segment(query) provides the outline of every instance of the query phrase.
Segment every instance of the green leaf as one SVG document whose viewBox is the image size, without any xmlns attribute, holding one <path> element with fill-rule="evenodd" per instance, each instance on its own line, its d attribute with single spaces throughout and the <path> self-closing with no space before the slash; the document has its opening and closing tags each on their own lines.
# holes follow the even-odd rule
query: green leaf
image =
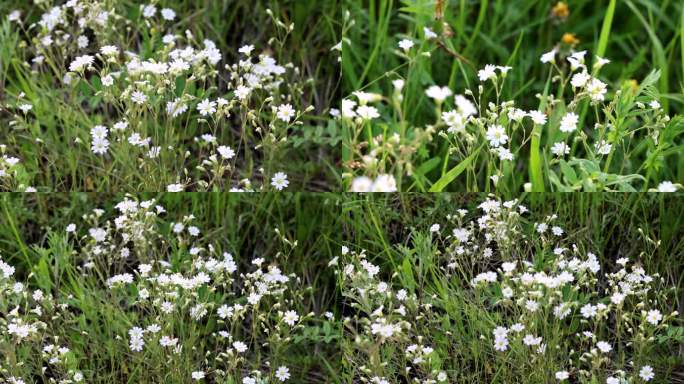
<svg viewBox="0 0 684 384">
<path fill-rule="evenodd" d="M 460 174 L 464 171 L 477 156 L 484 145 L 483 143 L 479 148 L 453 168 L 441 177 L 429 190 L 429 192 L 440 192 L 449 184 Z"/>
</svg>

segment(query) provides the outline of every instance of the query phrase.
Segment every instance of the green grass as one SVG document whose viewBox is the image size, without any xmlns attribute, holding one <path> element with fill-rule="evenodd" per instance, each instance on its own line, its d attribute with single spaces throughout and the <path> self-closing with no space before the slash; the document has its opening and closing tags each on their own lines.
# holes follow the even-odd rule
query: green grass
<svg viewBox="0 0 684 384">
<path fill-rule="evenodd" d="M 158 225 L 161 239 L 147 238 L 156 245 L 147 256 L 102 264 L 97 258 L 95 268 L 83 270 L 84 260 L 88 225 L 81 218 L 97 207 L 105 210 L 102 220 L 115 217 L 113 205 L 124 196 L 83 194 L 4 195 L 0 197 L 1 213 L 0 258 L 16 268 L 15 277 L 33 290 L 39 288 L 59 302 L 68 304 L 68 309 L 58 311 L 50 304 L 43 304 L 47 328 L 36 337 L 17 343 L 6 335 L 0 336 L 0 377 L 6 378 L 13 375 L 38 382 L 60 377 L 68 369 L 82 371 L 87 382 L 99 383 L 154 382 L 190 382 L 190 372 L 204 369 L 213 382 L 214 370 L 226 370 L 227 377 L 216 382 L 237 383 L 252 370 L 270 371 L 266 364 L 289 366 L 292 382 L 322 383 L 339 382 L 339 323 L 325 320 L 322 316 L 325 311 L 332 311 L 337 319 L 341 316 L 333 274 L 326 265 L 338 251 L 338 197 L 332 194 L 268 194 L 258 195 L 236 194 L 151 194 L 140 198 L 153 198 L 168 211 Z M 231 304 L 230 293 L 219 288 L 216 295 L 201 289 L 193 299 L 179 292 L 186 300 L 203 300 L 208 303 L 211 320 L 193 321 L 180 311 L 170 318 L 154 317 L 163 327 L 163 332 L 175 334 L 184 350 L 180 355 L 165 354 L 150 341 L 144 353 L 134 354 L 128 348 L 128 329 L 152 319 L 154 310 L 134 303 L 137 290 L 107 289 L 103 281 L 116 271 L 130 271 L 145 260 L 168 260 L 179 267 L 191 261 L 187 245 L 175 240 L 169 225 L 192 213 L 196 218 L 194 223 L 202 232 L 197 245 L 206 246 L 210 244 L 234 256 L 240 273 L 252 271 L 251 260 L 262 256 L 268 265 L 276 264 L 286 273 L 297 277 L 292 295 L 287 293 L 252 315 L 248 314 L 231 333 L 252 345 L 244 359 L 230 358 L 215 361 L 218 346 L 213 335 L 224 327 L 211 314 L 223 303 Z M 290 307 L 308 318 L 284 340 L 277 340 L 257 329 L 263 326 L 273 327 L 276 309 Z M 51 342 L 71 349 L 64 365 L 54 365 L 44 374 L 39 368 L 47 363 L 41 359 L 40 350 Z M 11 307 L 11 299 L 3 294 L 0 307 L 4 319 Z M 79 228 L 76 236 L 66 236 L 65 226 L 75 222 Z M 48 313 L 59 312 L 58 316 L 50 319 Z M 236 284 L 237 292 L 246 287 Z"/>
<path fill-rule="evenodd" d="M 345 244 L 353 251 L 366 250 L 367 260 L 380 267 L 379 281 L 387 282 L 394 295 L 401 288 L 417 295 L 417 304 L 403 302 L 408 313 L 405 318 L 392 311 L 398 304 L 390 304 L 392 295 L 383 296 L 386 300 L 375 299 L 373 292 L 359 300 L 355 290 L 363 284 L 354 280 L 341 282 L 350 319 L 345 328 L 347 335 L 343 342 L 343 351 L 350 357 L 345 369 L 347 382 L 377 375 L 396 381 L 411 381 L 410 377 L 434 378 L 437 371 L 445 370 L 452 382 L 494 383 L 517 382 L 555 383 L 554 371 L 567 367 L 568 354 L 555 355 L 554 346 L 565 341 L 557 335 L 567 334 L 568 328 L 553 330 L 558 324 L 549 317 L 540 319 L 535 325 L 538 336 L 542 336 L 550 351 L 541 361 L 520 350 L 498 355 L 490 346 L 491 330 L 505 318 L 514 321 L 515 306 L 498 306 L 487 290 L 477 293 L 469 283 L 476 273 L 493 269 L 500 265 L 502 254 L 510 252 L 514 260 L 528 260 L 540 266 L 543 253 L 531 224 L 542 221 L 551 214 L 559 215 L 556 224 L 565 229 L 569 244 L 577 244 L 581 255 L 591 251 L 598 255 L 603 273 L 616 270 L 616 259 L 626 257 L 642 266 L 649 273 L 658 273 L 663 279 L 663 287 L 675 287 L 659 291 L 661 312 L 682 311 L 681 297 L 684 292 L 684 242 L 682 238 L 682 218 L 675 211 L 682 207 L 681 199 L 640 194 L 526 194 L 520 199 L 530 210 L 523 220 L 522 232 L 527 239 L 505 247 L 499 242 L 491 259 L 483 259 L 478 256 L 458 256 L 444 250 L 449 241 L 444 238 L 457 224 L 449 225 L 449 215 L 455 215 L 458 208 L 469 209 L 471 218 L 486 194 L 444 194 L 403 194 L 348 197 L 343 204 Z M 648 351 L 648 361 L 657 371 L 655 383 L 680 382 L 684 347 L 684 322 L 679 314 L 656 338 L 657 342 Z M 410 323 L 400 334 L 381 342 L 368 341 L 362 325 L 379 315 L 394 323 L 402 319 Z M 427 366 L 411 364 L 402 351 L 413 342 L 433 347 L 436 354 Z M 605 374 L 598 370 L 579 380 L 577 371 L 572 372 L 572 382 L 605 382 Z M 457 264 L 453 272 L 447 274 L 443 261 L 456 256 Z M 610 320 L 609 334 L 598 335 L 614 344 L 615 324 Z M 620 364 L 619 354 L 610 354 L 606 368 Z M 428 229 L 434 223 L 441 224 L 441 235 L 429 234 Z M 384 304 L 382 315 L 369 314 Z M 365 286 L 370 293 L 374 290 L 372 282 Z M 574 321 L 561 327 L 578 326 Z M 404 364 L 413 368 L 405 373 Z"/>
<path fill-rule="evenodd" d="M 330 109 L 338 98 L 340 78 L 336 55 L 330 49 L 340 41 L 340 6 L 336 1 L 316 2 L 259 0 L 183 1 L 156 1 L 158 9 L 168 6 L 177 13 L 176 19 L 162 28 L 158 25 L 148 25 L 141 16 L 139 2 L 122 0 L 108 3 L 123 17 L 112 30 L 94 37 L 90 29 L 85 34 L 91 39 L 89 48 L 64 52 L 54 49 L 39 72 L 31 68 L 38 28 L 27 28 L 40 19 L 43 9 L 27 4 L 0 2 L 0 69 L 0 115 L 2 144 L 7 145 L 5 152 L 22 160 L 14 181 L 3 182 L 2 190 L 17 191 L 29 186 L 45 191 L 164 191 L 168 184 L 180 182 L 188 185 L 189 190 L 226 191 L 244 178 L 252 179 L 255 185 L 266 184 L 277 170 L 288 174 L 292 190 L 324 191 L 337 189 L 336 160 L 339 156 L 339 140 L 334 123 L 328 118 Z M 233 112 L 233 117 L 224 117 L 208 132 L 207 123 L 197 122 L 198 114 L 166 122 L 165 107 L 169 92 L 159 91 L 164 96 L 154 101 L 150 110 L 136 114 L 104 95 L 99 73 L 93 73 L 69 88 L 60 83 L 72 59 L 78 55 L 95 53 L 102 45 L 113 44 L 124 50 L 141 53 L 142 58 L 157 58 L 162 34 L 171 32 L 181 37 L 187 30 L 199 44 L 205 39 L 212 39 L 224 56 L 218 68 L 239 61 L 238 47 L 253 43 L 256 53 L 266 52 L 283 64 L 292 63 L 292 74 L 285 77 L 286 84 L 277 92 L 270 92 L 262 98 L 273 96 L 278 104 L 287 100 L 298 111 L 311 108 L 301 119 L 301 123 L 287 127 L 285 133 L 270 129 L 266 117 L 271 107 L 254 100 L 249 109 L 260 118 L 247 124 L 247 110 Z M 113 144 L 111 153 L 103 158 L 90 153 L 89 131 L 96 123 L 110 127 L 121 118 L 128 118 L 132 129 L 162 148 L 174 147 L 155 161 L 141 161 L 144 151 Z M 217 82 L 178 78 L 172 85 L 172 94 L 200 98 L 188 106 L 192 114 L 201 98 L 232 97 L 226 70 L 221 68 L 221 80 Z M 229 166 L 233 168 L 217 180 L 211 180 L 202 161 L 208 156 L 207 149 L 193 142 L 201 133 L 214 133 L 220 144 L 230 146 L 238 153 Z M 20 91 L 26 95 L 23 101 L 34 105 L 26 117 L 15 108 Z M 13 9 L 21 9 L 24 28 L 7 21 L 6 15 Z M 288 140 L 279 144 L 271 142 L 262 130 L 272 130 L 278 140 Z M 295 26 L 288 34 L 287 28 L 291 23 Z"/>
<path fill-rule="evenodd" d="M 497 170 L 504 174 L 496 188 L 501 191 L 644 190 L 656 187 L 660 181 L 682 182 L 682 122 L 684 79 L 681 36 L 683 7 L 677 1 L 656 1 L 596 2 L 583 0 L 567 2 L 570 14 L 564 21 L 551 16 L 551 8 L 557 2 L 539 2 L 523 0 L 505 1 L 414 0 L 400 1 L 347 1 L 354 24 L 344 31 L 346 42 L 342 64 L 343 97 L 356 101 L 351 92 L 360 90 L 382 94 L 386 99 L 373 105 L 379 108 L 381 116 L 373 121 L 372 136 L 387 139 L 396 133 L 405 150 L 391 149 L 380 158 L 380 169 L 355 166 L 362 156 L 379 147 L 362 138 L 355 139 L 353 124 L 344 127 L 343 160 L 347 190 L 353 176 L 392 173 L 404 191 L 427 191 L 450 170 L 476 152 L 478 158 L 444 190 L 457 191 L 488 191 L 494 187 L 488 178 Z M 572 96 L 569 84 L 561 94 L 556 80 L 550 82 L 549 64 L 540 63 L 540 56 L 558 44 L 565 33 L 573 33 L 579 41 L 574 50 L 587 50 L 587 62 L 591 65 L 596 54 L 613 61 L 602 68 L 598 77 L 608 84 L 608 101 L 628 81 L 645 82 L 652 70 L 661 72 L 652 89 L 639 100 L 655 97 L 674 121 L 663 130 L 669 132 L 667 143 L 649 143 L 641 122 L 631 115 L 616 116 L 629 136 L 605 136 L 614 146 L 610 160 L 595 158 L 580 136 L 567 140 L 572 149 L 569 157 L 584 158 L 596 164 L 600 173 L 577 164 L 570 165 L 579 177 L 575 179 L 561 171 L 550 150 L 552 144 L 565 138 L 556 129 L 568 103 L 549 105 L 547 97 Z M 447 86 L 457 95 L 469 89 L 478 94 L 476 72 L 487 64 L 512 66 L 497 100 L 514 100 L 517 108 L 547 112 L 550 121 L 542 127 L 526 124 L 510 135 L 515 159 L 509 167 L 519 171 L 511 172 L 484 148 L 469 144 L 462 135 L 456 135 L 450 145 L 437 133 L 426 139 L 422 132 L 429 125 L 437 125 L 436 131 L 445 130 L 443 123 L 436 122 L 434 103 L 423 93 L 429 85 Z M 584 132 L 596 141 L 599 135 L 592 128 L 603 108 L 594 109 L 585 101 L 576 106 Z M 392 80 L 400 78 L 405 81 L 401 106 L 394 106 Z M 415 42 L 408 59 L 398 53 L 397 42 L 406 37 Z M 436 159 L 446 164 L 415 177 L 406 169 L 418 169 Z M 422 28 L 429 28 L 439 35 L 437 41 L 425 41 Z M 485 101 L 495 101 L 495 94 L 489 81 L 485 86 Z M 620 178 L 636 174 L 628 184 Z M 442 4 L 443 13 L 436 14 L 437 2 Z M 476 141 L 485 139 L 471 129 Z M 452 109 L 448 99 L 442 111 Z"/>
</svg>

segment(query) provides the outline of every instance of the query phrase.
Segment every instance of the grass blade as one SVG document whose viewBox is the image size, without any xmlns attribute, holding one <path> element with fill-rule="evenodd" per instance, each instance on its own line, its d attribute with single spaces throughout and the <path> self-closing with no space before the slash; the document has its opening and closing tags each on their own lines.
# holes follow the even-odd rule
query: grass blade
<svg viewBox="0 0 684 384">
<path fill-rule="evenodd" d="M 449 184 L 460 174 L 465 170 L 468 165 L 475 159 L 484 145 L 483 144 L 475 151 L 441 177 L 429 190 L 429 192 L 440 192 Z"/>
</svg>

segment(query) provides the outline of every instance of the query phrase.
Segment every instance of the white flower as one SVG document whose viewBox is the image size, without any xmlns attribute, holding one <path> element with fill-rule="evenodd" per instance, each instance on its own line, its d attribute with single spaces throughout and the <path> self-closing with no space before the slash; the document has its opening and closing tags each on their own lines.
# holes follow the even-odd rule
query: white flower
<svg viewBox="0 0 684 384">
<path fill-rule="evenodd" d="M 609 59 L 604 58 L 597 56 L 596 55 L 596 60 L 594 64 L 594 68 L 596 69 L 600 69 L 601 68 L 605 65 L 611 62 Z"/>
<path fill-rule="evenodd" d="M 455 103 L 462 115 L 466 117 L 476 115 L 478 113 L 477 109 L 473 103 L 465 97 L 461 95 L 456 95 L 454 98 Z"/>
<path fill-rule="evenodd" d="M 494 346 L 495 350 L 500 351 L 506 351 L 509 343 L 507 339 L 505 338 L 498 338 L 500 339 L 495 339 Z"/>
<path fill-rule="evenodd" d="M 402 39 L 397 45 L 405 51 L 411 50 L 410 49 L 414 46 L 414 42 L 410 40 L 406 39 Z"/>
<path fill-rule="evenodd" d="M 234 157 L 235 153 L 229 146 L 220 146 L 217 148 L 217 152 L 225 159 L 230 159 Z"/>
<path fill-rule="evenodd" d="M 430 227 L 429 231 L 432 233 L 434 233 L 439 232 L 440 228 L 440 225 L 438 224 L 434 224 Z"/>
<path fill-rule="evenodd" d="M 205 377 L 205 373 L 201 371 L 195 371 L 191 373 L 191 376 L 193 380 L 198 381 L 204 378 Z"/>
<path fill-rule="evenodd" d="M 67 224 L 66 231 L 68 233 L 72 233 L 76 231 L 76 225 L 72 223 L 68 225 Z"/>
<path fill-rule="evenodd" d="M 69 70 L 73 72 L 78 72 L 83 70 L 89 66 L 94 62 L 94 57 L 89 55 L 84 55 L 75 58 L 70 65 Z"/>
<path fill-rule="evenodd" d="M 155 6 L 153 5 L 148 5 L 144 7 L 142 13 L 143 17 L 148 18 L 149 18 L 153 17 L 156 13 L 157 10 Z"/>
<path fill-rule="evenodd" d="M 547 120 L 546 116 L 543 112 L 534 110 L 535 111 L 532 111 L 528 112 L 528 116 L 532 119 L 535 124 L 539 125 L 543 125 L 545 124 Z"/>
<path fill-rule="evenodd" d="M 645 381 L 650 381 L 655 377 L 654 372 L 651 366 L 647 365 L 643 367 L 642 367 L 639 372 L 639 376 Z"/>
<path fill-rule="evenodd" d="M 93 137 L 93 141 L 91 144 L 91 151 L 95 154 L 106 154 L 108 150 L 110 144 L 108 140 L 103 138 L 99 138 L 95 137 L 94 139 Z"/>
<path fill-rule="evenodd" d="M 567 380 L 569 377 L 570 376 L 568 372 L 566 371 L 559 371 L 555 373 L 555 375 L 556 379 L 560 381 Z"/>
<path fill-rule="evenodd" d="M 357 108 L 356 113 L 361 119 L 366 120 L 370 120 L 376 118 L 380 116 L 377 109 L 375 107 L 364 105 L 362 105 Z"/>
<path fill-rule="evenodd" d="M 184 186 L 181 184 L 171 184 L 167 186 L 167 192 L 181 192 L 184 190 Z"/>
<path fill-rule="evenodd" d="M 555 156 L 561 157 L 567 154 L 569 154 L 570 150 L 570 148 L 566 143 L 562 142 L 557 142 L 552 146 L 551 151 Z"/>
<path fill-rule="evenodd" d="M 278 172 L 272 177 L 271 181 L 271 185 L 277 189 L 279 191 L 285 188 L 289 185 L 289 181 L 287 179 L 287 175 L 282 172 Z"/>
<path fill-rule="evenodd" d="M 28 113 L 32 108 L 32 106 L 31 104 L 23 103 L 24 104 L 20 104 L 18 107 L 24 114 Z"/>
<path fill-rule="evenodd" d="M 503 126 L 499 125 L 490 126 L 486 132 L 486 138 L 489 142 L 492 147 L 497 147 L 500 145 L 504 144 L 508 141 L 508 137 Z"/>
<path fill-rule="evenodd" d="M 445 371 L 440 371 L 437 376 L 437 380 L 440 382 L 442 382 L 446 381 L 448 377 Z"/>
<path fill-rule="evenodd" d="M 111 45 L 107 45 L 102 47 L 101 46 L 100 51 L 101 53 L 106 56 L 114 56 L 118 55 L 119 50 L 118 49 L 116 46 Z"/>
<path fill-rule="evenodd" d="M 143 92 L 139 91 L 134 91 L 131 96 L 131 100 L 135 103 L 139 105 L 143 104 L 147 101 L 147 97 Z"/>
<path fill-rule="evenodd" d="M 467 118 L 468 117 L 455 110 L 451 111 L 445 112 L 442 113 L 442 118 L 447 126 L 448 128 L 448 132 L 453 133 L 459 133 L 465 132 L 465 129 Z"/>
<path fill-rule="evenodd" d="M 243 45 L 238 51 L 238 52 L 243 54 L 246 56 L 250 56 L 251 52 L 256 48 L 252 45 Z"/>
<path fill-rule="evenodd" d="M 591 318 L 595 316 L 597 313 L 597 307 L 590 304 L 586 304 L 580 310 L 583 317 L 587 318 Z"/>
<path fill-rule="evenodd" d="M 394 176 L 387 174 L 379 174 L 375 180 L 371 188 L 371 192 L 396 192 L 397 188 L 396 183 Z"/>
<path fill-rule="evenodd" d="M 556 51 L 554 48 L 553 50 L 545 53 L 541 56 L 540 61 L 543 63 L 555 62 L 555 57 Z"/>
<path fill-rule="evenodd" d="M 597 347 L 601 352 L 606 353 L 610 352 L 612 350 L 612 346 L 608 343 L 604 341 L 598 341 L 596 344 Z"/>
<path fill-rule="evenodd" d="M 512 152 L 507 148 L 503 147 L 499 147 L 495 149 L 500 160 L 505 161 L 512 161 L 514 157 L 513 156 Z"/>
<path fill-rule="evenodd" d="M 85 36 L 82 35 L 77 38 L 77 46 L 82 49 L 87 47 L 89 43 L 89 39 Z"/>
<path fill-rule="evenodd" d="M 355 177 L 351 184 L 350 191 L 353 192 L 371 192 L 373 184 L 373 180 L 365 176 Z"/>
<path fill-rule="evenodd" d="M 287 123 L 289 123 L 291 120 L 295 115 L 295 111 L 293 107 L 289 104 L 286 104 L 278 106 L 277 113 L 277 118 L 278 118 Z"/>
<path fill-rule="evenodd" d="M 573 112 L 569 112 L 561 119 L 560 126 L 560 130 L 567 133 L 576 130 L 579 118 L 579 116 Z"/>
<path fill-rule="evenodd" d="M 657 190 L 659 192 L 676 192 L 678 188 L 677 187 L 677 186 L 670 181 L 663 181 L 658 185 Z"/>
<path fill-rule="evenodd" d="M 479 80 L 483 82 L 492 79 L 496 78 L 496 74 L 495 72 L 496 66 L 489 64 L 487 64 L 484 69 L 478 71 L 478 76 Z"/>
<path fill-rule="evenodd" d="M 593 101 L 603 101 L 605 97 L 606 91 L 607 93 L 606 84 L 598 79 L 592 78 L 589 82 L 587 86 L 587 92 L 589 93 L 590 97 Z"/>
<path fill-rule="evenodd" d="M 289 369 L 288 368 L 284 366 L 280 366 L 276 371 L 275 375 L 276 377 L 279 381 L 283 382 L 289 379 L 290 377 Z"/>
<path fill-rule="evenodd" d="M 167 102 L 166 110 L 169 115 L 174 118 L 183 113 L 187 110 L 187 105 L 183 103 L 182 103 L 180 98 L 177 98 L 173 101 Z"/>
<path fill-rule="evenodd" d="M 654 310 L 649 310 L 647 314 L 646 319 L 649 323 L 653 325 L 657 325 L 662 319 L 662 315 L 660 311 L 656 309 Z"/>
<path fill-rule="evenodd" d="M 216 111 L 216 103 L 215 101 L 211 101 L 208 99 L 204 99 L 204 100 L 200 102 L 197 106 L 197 110 L 199 111 L 200 115 L 204 116 L 215 113 Z"/>
<path fill-rule="evenodd" d="M 242 101 L 246 99 L 249 95 L 251 93 L 252 89 L 243 85 L 239 85 L 235 91 L 235 95 L 238 99 Z"/>
<path fill-rule="evenodd" d="M 591 78 L 591 76 L 585 71 L 574 74 L 571 80 L 571 83 L 574 88 L 580 88 L 584 86 Z"/>
<path fill-rule="evenodd" d="M 114 81 L 113 76 L 109 75 L 105 75 L 101 80 L 103 86 L 108 87 L 112 86 L 114 83 Z"/>
<path fill-rule="evenodd" d="M 283 321 L 287 324 L 291 326 L 295 326 L 293 325 L 299 320 L 299 316 L 295 311 L 291 310 L 286 312 L 285 313 L 283 317 Z"/>
<path fill-rule="evenodd" d="M 176 14 L 174 10 L 167 8 L 165 8 L 161 10 L 161 14 L 164 19 L 170 21 L 174 20 L 176 16 Z"/>
<path fill-rule="evenodd" d="M 232 345 L 238 353 L 242 353 L 246 351 L 247 351 L 247 345 L 244 343 L 239 341 L 235 341 Z"/>
<path fill-rule="evenodd" d="M 612 148 L 612 145 L 608 143 L 604 140 L 599 141 L 601 142 L 595 143 L 595 148 L 598 154 L 603 155 L 605 155 L 609 154 Z"/>
<path fill-rule="evenodd" d="M 434 85 L 429 87 L 426 91 L 426 95 L 431 98 L 435 100 L 438 104 L 440 104 L 445 101 L 448 97 L 452 95 L 452 92 L 447 86 L 441 87 Z"/>
<path fill-rule="evenodd" d="M 652 109 L 657 110 L 661 108 L 661 104 L 656 100 L 651 100 L 653 101 L 649 102 L 649 105 Z"/>
</svg>

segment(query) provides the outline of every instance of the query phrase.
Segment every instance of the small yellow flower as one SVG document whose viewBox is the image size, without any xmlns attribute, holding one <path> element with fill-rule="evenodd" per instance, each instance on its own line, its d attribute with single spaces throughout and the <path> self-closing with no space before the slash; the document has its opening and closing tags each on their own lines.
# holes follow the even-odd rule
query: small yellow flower
<svg viewBox="0 0 684 384">
<path fill-rule="evenodd" d="M 553 16 L 563 21 L 568 17 L 570 12 L 568 6 L 565 2 L 561 1 L 560 1 L 552 8 L 551 12 Z"/>
<path fill-rule="evenodd" d="M 565 33 L 562 37 L 561 41 L 565 44 L 572 46 L 578 45 L 577 44 L 581 41 L 574 35 L 576 34 L 569 33 Z"/>
</svg>

